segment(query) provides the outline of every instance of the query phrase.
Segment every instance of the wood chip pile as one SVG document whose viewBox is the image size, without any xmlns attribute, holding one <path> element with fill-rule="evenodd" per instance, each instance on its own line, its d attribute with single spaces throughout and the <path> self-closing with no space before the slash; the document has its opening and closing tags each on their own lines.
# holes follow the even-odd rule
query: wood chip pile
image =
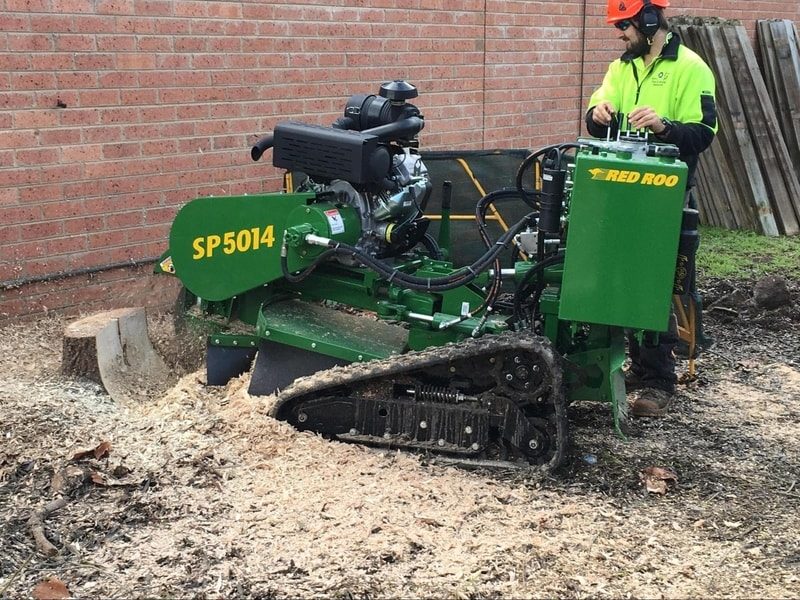
<svg viewBox="0 0 800 600">
<path fill-rule="evenodd" d="M 787 130 L 781 125 L 798 116 L 783 113 L 785 105 L 772 103 L 776 96 L 770 94 L 746 31 L 740 23 L 710 19 L 678 17 L 670 22 L 685 44 L 700 55 L 713 70 L 717 81 L 716 93 L 719 130 L 715 142 L 701 156 L 696 178 L 702 223 L 725 228 L 749 230 L 771 236 L 800 234 L 800 183 L 795 156 L 799 153 L 796 137 L 783 135 Z M 790 22 L 783 21 L 781 27 L 769 25 L 770 37 L 760 36 L 762 55 L 779 57 L 789 51 L 789 39 L 794 41 L 794 61 L 797 55 L 796 35 L 792 38 L 788 33 Z M 798 78 L 774 71 L 775 85 L 782 84 L 792 98 L 798 98 Z M 786 61 L 793 61 L 791 53 Z"/>
</svg>

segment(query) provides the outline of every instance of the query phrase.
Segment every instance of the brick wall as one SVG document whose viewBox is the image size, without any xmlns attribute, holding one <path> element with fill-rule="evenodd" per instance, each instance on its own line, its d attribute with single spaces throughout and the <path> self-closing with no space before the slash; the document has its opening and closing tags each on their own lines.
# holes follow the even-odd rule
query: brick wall
<svg viewBox="0 0 800 600">
<path fill-rule="evenodd" d="M 537 147 L 577 136 L 585 99 L 619 49 L 612 29 L 604 25 L 602 0 L 311 0 L 290 2 L 178 0 L 0 0 L 0 149 L 0 281 L 23 284 L 0 292 L 0 317 L 38 313 L 44 307 L 73 311 L 119 300 L 105 284 L 111 279 L 120 290 L 126 281 L 144 277 L 143 271 L 25 284 L 50 275 L 155 258 L 165 249 L 170 223 L 179 206 L 195 196 L 266 192 L 279 188 L 279 174 L 266 163 L 251 163 L 248 146 L 278 121 L 291 118 L 327 124 L 340 114 L 345 99 L 352 93 L 376 92 L 381 81 L 403 77 L 419 87 L 417 103 L 427 120 L 420 140 L 425 148 Z M 743 20 L 752 34 L 754 18 L 799 18 L 800 5 L 783 0 L 673 0 L 671 14 L 712 15 Z"/>
</svg>

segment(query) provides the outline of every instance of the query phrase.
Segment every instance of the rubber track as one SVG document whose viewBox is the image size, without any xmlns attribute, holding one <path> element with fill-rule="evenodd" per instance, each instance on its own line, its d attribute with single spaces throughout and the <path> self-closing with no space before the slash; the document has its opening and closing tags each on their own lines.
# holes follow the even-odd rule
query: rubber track
<svg viewBox="0 0 800 600">
<path fill-rule="evenodd" d="M 278 394 L 277 401 L 270 413 L 276 419 L 287 420 L 283 415 L 306 395 L 318 395 L 328 388 L 383 377 L 394 377 L 402 373 L 448 363 L 452 361 L 483 356 L 490 357 L 500 353 L 518 350 L 538 355 L 551 371 L 554 390 L 550 395 L 554 408 L 557 435 L 556 450 L 548 463 L 537 467 L 521 461 L 520 466 L 543 469 L 548 471 L 559 467 L 566 457 L 568 441 L 568 427 L 566 403 L 563 388 L 561 359 L 547 339 L 529 334 L 511 332 L 474 339 L 470 338 L 458 342 L 408 353 L 385 359 L 334 367 L 297 380 Z M 498 466 L 508 468 L 508 461 L 498 461 Z M 478 462 L 468 459 L 457 459 L 465 463 Z M 491 461 L 481 460 L 481 464 L 488 465 Z"/>
</svg>

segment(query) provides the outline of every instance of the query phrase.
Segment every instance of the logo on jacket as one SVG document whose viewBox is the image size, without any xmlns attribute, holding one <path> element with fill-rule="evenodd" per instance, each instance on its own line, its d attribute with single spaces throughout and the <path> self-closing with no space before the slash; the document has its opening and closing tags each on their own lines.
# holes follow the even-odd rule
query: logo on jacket
<svg viewBox="0 0 800 600">
<path fill-rule="evenodd" d="M 669 72 L 660 71 L 654 75 L 652 79 L 652 83 L 653 87 L 661 87 L 666 85 L 670 75 Z"/>
<path fill-rule="evenodd" d="M 618 10 L 621 12 L 625 11 L 626 9 L 627 8 L 625 3 L 624 2 L 620 2 L 618 6 Z"/>
</svg>

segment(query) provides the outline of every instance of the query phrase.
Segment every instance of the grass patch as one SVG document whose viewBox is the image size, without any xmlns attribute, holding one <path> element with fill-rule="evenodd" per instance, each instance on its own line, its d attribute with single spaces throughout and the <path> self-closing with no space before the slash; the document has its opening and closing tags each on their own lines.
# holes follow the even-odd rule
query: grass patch
<svg viewBox="0 0 800 600">
<path fill-rule="evenodd" d="M 700 245 L 696 260 L 699 277 L 742 279 L 758 278 L 770 274 L 780 275 L 789 279 L 800 279 L 800 236 L 784 237 L 768 237 L 750 232 L 738 231 L 709 227 L 700 227 Z"/>
</svg>

